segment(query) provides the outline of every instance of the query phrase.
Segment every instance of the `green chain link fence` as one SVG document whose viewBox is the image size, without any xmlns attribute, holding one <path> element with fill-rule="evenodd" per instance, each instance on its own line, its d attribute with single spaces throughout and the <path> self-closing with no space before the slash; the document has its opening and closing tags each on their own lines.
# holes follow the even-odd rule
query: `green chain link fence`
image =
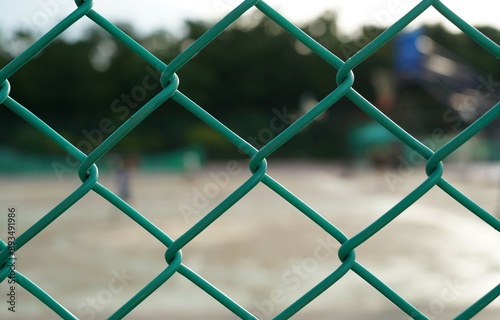
<svg viewBox="0 0 500 320">
<path fill-rule="evenodd" d="M 161 61 L 93 9 L 93 1 L 76 0 L 77 9 L 0 70 L 0 102 L 53 141 L 69 154 L 80 161 L 78 175 L 83 183 L 65 199 L 18 237 L 15 243 L 15 250 L 19 250 L 89 192 L 93 191 L 111 203 L 164 244 L 166 248 L 165 258 L 167 266 L 160 274 L 113 314 L 109 319 L 121 319 L 178 272 L 243 320 L 257 318 L 200 276 L 183 263 L 181 249 L 200 234 L 257 185 L 261 183 L 293 205 L 341 244 L 338 254 L 341 265 L 309 291 L 275 317 L 275 319 L 288 319 L 329 288 L 350 271 L 358 275 L 413 319 L 429 319 L 426 315 L 408 302 L 356 261 L 355 249 L 386 226 L 431 189 L 437 186 L 479 218 L 496 230 L 500 231 L 500 221 L 471 200 L 443 178 L 444 167 L 442 161 L 500 115 L 500 103 L 498 103 L 444 146 L 435 151 L 429 149 L 388 118 L 362 96 L 353 89 L 354 77 L 352 70 L 400 32 L 404 28 L 426 10 L 433 7 L 461 30 L 495 57 L 500 58 L 500 47 L 463 20 L 438 0 L 423 0 L 399 20 L 345 62 L 310 37 L 263 1 L 245 0 L 168 64 Z M 242 15 L 254 6 L 332 66 L 332 71 L 337 73 L 337 87 L 314 107 L 259 150 L 255 148 L 178 90 L 179 82 L 176 72 Z M 286 143 L 325 110 L 332 108 L 343 97 L 347 97 L 366 113 L 400 139 L 403 143 L 426 159 L 426 172 L 429 177 L 398 203 L 359 233 L 350 238 L 266 173 L 266 158 Z M 252 173 L 251 177 L 198 222 L 178 238 L 173 239 L 149 221 L 132 207 L 99 183 L 98 169 L 95 163 L 133 129 L 168 99 L 174 100 L 244 152 L 251 158 L 249 168 Z M 85 154 L 11 97 L 8 79 L 68 28 L 85 16 L 90 19 L 143 58 L 148 63 L 162 73 L 161 82 L 163 89 L 89 154 Z M 19 284 L 64 319 L 78 319 L 73 314 L 20 272 L 16 270 L 16 279 Z M 500 284 L 498 284 L 454 319 L 470 319 L 497 298 L 500 294 Z M 2 241 L 0 256 L 0 281 L 5 281 L 10 271 L 7 265 L 14 257 L 6 243 Z"/>
</svg>

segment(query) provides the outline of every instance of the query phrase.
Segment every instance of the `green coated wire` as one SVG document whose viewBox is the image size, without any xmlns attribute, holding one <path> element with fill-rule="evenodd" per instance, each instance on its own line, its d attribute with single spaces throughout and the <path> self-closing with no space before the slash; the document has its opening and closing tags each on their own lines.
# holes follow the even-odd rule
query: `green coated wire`
<svg viewBox="0 0 500 320">
<path fill-rule="evenodd" d="M 257 319 L 254 315 L 187 266 L 183 264 L 181 249 L 202 233 L 257 185 L 262 184 L 285 200 L 340 243 L 338 254 L 341 264 L 321 281 L 277 315 L 273 319 L 288 319 L 297 313 L 351 271 L 360 277 L 413 319 L 429 319 L 426 315 L 412 305 L 357 261 L 355 250 L 394 220 L 430 190 L 437 186 L 483 221 L 496 230 L 500 232 L 500 220 L 475 203 L 443 178 L 444 168 L 443 161 L 500 115 L 500 102 L 438 150 L 432 151 L 399 126 L 353 89 L 355 68 L 397 35 L 409 24 L 432 6 L 446 18 L 495 57 L 500 58 L 500 49 L 498 45 L 470 25 L 439 1 L 435 0 L 422 0 L 405 15 L 346 61 L 339 58 L 263 1 L 255 0 L 244 0 L 168 64 L 163 62 L 108 20 L 92 9 L 93 1 L 76 0 L 77 8 L 53 28 L 0 70 L 0 104 L 6 107 L 39 131 L 80 163 L 78 174 L 82 184 L 17 238 L 15 245 L 17 251 L 34 238 L 77 202 L 91 192 L 98 194 L 148 232 L 165 246 L 165 269 L 115 312 L 109 319 L 120 319 L 124 317 L 162 286 L 168 286 L 168 280 L 177 273 L 186 278 L 241 319 Z M 254 6 L 330 65 L 336 74 L 337 84 L 332 83 L 332 91 L 323 99 L 259 150 L 243 139 L 184 94 L 178 90 L 180 80 L 175 73 L 179 70 L 244 14 Z M 426 172 L 429 177 L 393 207 L 358 233 L 350 238 L 328 220 L 270 176 L 267 172 L 267 158 L 328 109 L 334 110 L 336 102 L 346 96 L 359 108 L 397 137 L 403 143 L 426 159 Z M 249 156 L 249 170 L 252 176 L 178 238 L 173 239 L 123 200 L 99 183 L 99 177 L 96 162 L 107 153 L 139 124 L 169 99 L 175 101 Z M 8 79 L 18 71 L 65 31 L 83 17 L 87 17 L 161 73 L 162 90 L 124 123 L 87 156 L 26 108 L 10 97 L 10 86 Z M 74 315 L 22 273 L 16 271 L 16 278 L 19 284 L 63 319 L 78 319 Z M 499 284 L 455 318 L 459 320 L 470 319 L 497 298 L 500 294 Z M 4 242 L 0 240 L 0 280 L 4 281 L 8 275 L 7 261 L 13 257 Z"/>
</svg>

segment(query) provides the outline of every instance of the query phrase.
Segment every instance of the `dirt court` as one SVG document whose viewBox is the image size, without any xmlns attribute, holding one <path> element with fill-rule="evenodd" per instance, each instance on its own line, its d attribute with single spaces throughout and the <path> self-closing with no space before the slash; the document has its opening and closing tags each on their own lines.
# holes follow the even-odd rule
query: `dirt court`
<svg viewBox="0 0 500 320">
<path fill-rule="evenodd" d="M 262 183 L 183 249 L 183 263 L 206 279 L 260 319 L 270 319 L 322 280 L 340 264 L 337 254 L 339 244 L 296 209 Z M 381 231 L 356 249 L 357 261 L 432 319 L 451 319 L 500 283 L 500 237 L 497 231 L 472 214 L 436 187 Z M 90 193 L 17 252 L 17 270 L 32 280 L 80 319 L 105 319 L 166 268 L 165 246 L 98 195 Z M 351 238 L 392 207 L 426 178 L 423 168 L 409 169 L 403 172 L 376 171 L 360 168 L 348 170 L 337 165 L 322 163 L 286 163 L 269 161 L 268 173 Z M 172 238 L 177 238 L 251 176 L 246 163 L 216 163 L 189 174 L 141 171 L 133 173 L 131 205 Z M 353 272 L 349 273 L 296 315 L 292 319 L 410 319 L 405 314 Z M 6 215 L 8 206 L 16 206 L 18 236 L 80 185 L 75 175 L 66 175 L 60 182 L 54 173 L 34 176 L 1 176 L 0 208 L 2 212 L 0 231 L 2 239 L 6 238 Z M 133 311 L 126 319 L 237 319 L 234 315 L 181 275 L 176 274 Z M 445 178 L 489 212 L 496 213 L 498 209 L 500 166 L 486 165 L 469 166 L 445 165 Z M 0 319 L 57 319 L 56 315 L 18 285 L 16 314 L 9 313 L 6 301 L 7 283 L 0 284 Z M 496 299 L 476 319 L 494 319 L 500 312 L 500 299 Z M 117 190 L 114 174 L 103 172 L 98 180 L 113 191 Z"/>
</svg>

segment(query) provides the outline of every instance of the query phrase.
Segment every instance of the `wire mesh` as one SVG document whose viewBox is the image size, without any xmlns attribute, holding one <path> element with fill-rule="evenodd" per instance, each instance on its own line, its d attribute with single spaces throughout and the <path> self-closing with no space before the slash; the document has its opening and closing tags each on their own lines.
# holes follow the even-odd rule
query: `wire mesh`
<svg viewBox="0 0 500 320">
<path fill-rule="evenodd" d="M 165 269 L 113 314 L 109 319 L 122 319 L 176 273 L 186 278 L 241 319 L 257 319 L 252 314 L 184 264 L 181 250 L 260 183 L 292 205 L 341 244 L 338 254 L 341 265 L 324 279 L 277 315 L 274 319 L 287 319 L 294 315 L 351 271 L 356 274 L 413 319 L 428 319 L 428 317 L 378 278 L 356 260 L 355 249 L 373 236 L 433 188 L 439 188 L 495 230 L 500 230 L 500 221 L 466 196 L 443 178 L 444 169 L 443 161 L 500 115 L 500 102 L 443 146 L 434 152 L 387 117 L 353 88 L 354 78 L 353 70 L 395 36 L 426 10 L 432 7 L 495 57 L 500 58 L 499 46 L 466 22 L 439 1 L 431 0 L 422 1 L 386 30 L 348 59 L 344 61 L 317 42 L 263 1 L 253 0 L 244 1 L 214 25 L 167 65 L 93 9 L 93 1 L 76 0 L 77 8 L 54 27 L 0 70 L 0 103 L 9 109 L 50 139 L 66 152 L 80 162 L 78 175 L 82 183 L 71 194 L 18 237 L 15 242 L 15 251 L 19 250 L 90 192 L 94 192 L 113 205 L 165 245 Z M 321 101 L 261 148 L 257 149 L 236 134 L 187 96 L 178 90 L 180 80 L 176 73 L 206 46 L 250 9 L 255 7 L 329 64 L 336 73 L 337 86 Z M 426 159 L 427 179 L 389 210 L 360 232 L 350 238 L 306 203 L 286 189 L 268 174 L 266 159 L 326 110 L 335 106 L 342 97 L 347 97 L 358 107 L 392 133 L 403 143 Z M 140 213 L 100 183 L 96 163 L 114 146 L 168 99 L 173 100 L 197 117 L 249 156 L 250 178 L 178 238 L 174 239 L 152 223 Z M 152 67 L 161 72 L 161 82 L 163 89 L 91 152 L 87 155 L 69 142 L 29 110 L 11 97 L 8 79 L 18 71 L 67 29 L 85 16 L 141 57 Z M 77 319 L 76 316 L 20 272 L 16 270 L 16 282 L 64 319 Z M 478 313 L 500 295 L 499 284 L 455 318 L 468 319 Z M 15 258 L 7 244 L 0 241 L 0 280 L 5 282 L 10 271 L 8 264 Z"/>
</svg>

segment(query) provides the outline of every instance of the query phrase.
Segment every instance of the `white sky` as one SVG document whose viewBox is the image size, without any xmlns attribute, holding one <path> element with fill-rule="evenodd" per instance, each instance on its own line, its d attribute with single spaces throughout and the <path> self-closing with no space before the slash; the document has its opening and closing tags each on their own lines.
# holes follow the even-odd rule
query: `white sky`
<svg viewBox="0 0 500 320">
<path fill-rule="evenodd" d="M 164 28 L 175 34 L 181 32 L 183 21 L 188 18 L 209 21 L 214 21 L 221 18 L 232 8 L 239 4 L 243 0 L 180 0 L 176 1 L 162 0 L 94 0 L 94 9 L 105 17 L 114 22 L 120 21 L 129 22 L 135 26 L 138 31 L 147 32 L 157 29 Z M 345 32 L 353 31 L 361 25 L 369 23 L 382 26 L 386 26 L 394 22 L 419 2 L 419 0 L 269 0 L 264 1 L 296 24 L 312 19 L 327 10 L 335 10 L 338 14 L 338 20 L 341 30 Z M 9 37 L 14 29 L 21 28 L 35 30 L 39 33 L 46 31 L 75 8 L 74 0 L 0 0 L 0 30 L 3 36 Z M 500 26 L 496 1 L 488 0 L 462 1 L 445 0 L 441 1 L 448 6 L 464 19 L 472 24 Z M 436 10 L 430 8 L 414 24 L 441 22 L 445 23 L 445 19 L 438 14 Z M 71 31 L 76 33 L 86 25 L 90 25 L 89 21 L 80 21 Z"/>
</svg>

